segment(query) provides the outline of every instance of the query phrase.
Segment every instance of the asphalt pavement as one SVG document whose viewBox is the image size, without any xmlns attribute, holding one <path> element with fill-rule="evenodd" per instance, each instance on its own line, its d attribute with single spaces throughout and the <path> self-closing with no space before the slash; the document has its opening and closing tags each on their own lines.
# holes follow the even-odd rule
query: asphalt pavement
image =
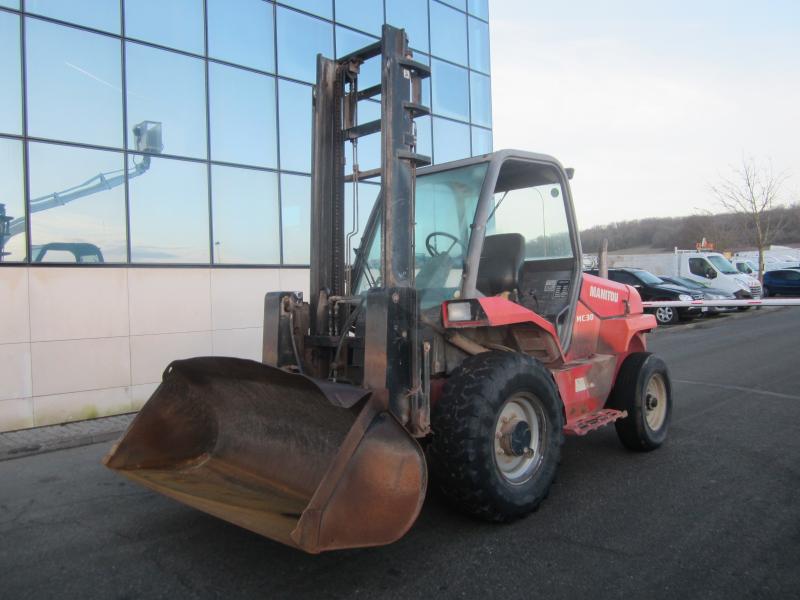
<svg viewBox="0 0 800 600">
<path fill-rule="evenodd" d="M 618 443 L 613 427 L 567 441 L 558 478 L 548 499 L 536 513 L 511 525 L 486 525 L 452 512 L 436 494 L 429 494 L 421 517 L 407 536 L 391 546 L 310 556 L 268 540 L 131 484 L 99 465 L 109 442 L 0 462 L 0 598 L 189 598 L 193 597 L 326 598 L 661 598 L 790 598 L 800 594 L 800 390 L 797 385 L 800 309 L 766 309 L 659 331 L 650 338 L 650 349 L 665 357 L 674 380 L 675 408 L 670 438 L 662 448 L 646 455 L 628 452 Z"/>
</svg>

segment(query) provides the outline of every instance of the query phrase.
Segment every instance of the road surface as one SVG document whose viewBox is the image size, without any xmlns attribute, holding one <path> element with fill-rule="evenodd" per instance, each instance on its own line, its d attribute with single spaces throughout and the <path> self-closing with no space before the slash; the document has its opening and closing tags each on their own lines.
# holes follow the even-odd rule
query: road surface
<svg viewBox="0 0 800 600">
<path fill-rule="evenodd" d="M 612 427 L 580 439 L 568 438 L 558 479 L 541 510 L 516 524 L 499 526 L 480 523 L 451 512 L 436 495 L 430 495 L 418 522 L 404 539 L 389 547 L 307 556 L 128 483 L 99 465 L 108 443 L 0 462 L 0 597 L 12 599 L 52 597 L 95 598 L 189 597 L 332 598 L 630 598 L 796 598 L 800 585 L 800 390 L 797 385 L 800 309 L 770 309 L 657 332 L 651 339 L 651 349 L 665 356 L 675 382 L 675 411 L 669 443 L 653 454 L 633 454 L 622 449 Z"/>
</svg>

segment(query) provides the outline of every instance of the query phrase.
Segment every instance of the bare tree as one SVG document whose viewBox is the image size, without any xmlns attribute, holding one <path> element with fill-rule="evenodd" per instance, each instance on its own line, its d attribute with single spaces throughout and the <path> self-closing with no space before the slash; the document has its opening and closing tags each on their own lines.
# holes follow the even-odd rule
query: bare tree
<svg viewBox="0 0 800 600">
<path fill-rule="evenodd" d="M 751 242 L 758 249 L 759 259 L 759 280 L 764 275 L 764 252 L 778 234 L 781 227 L 777 216 L 773 210 L 779 202 L 782 187 L 787 178 L 785 173 L 774 173 L 771 164 L 759 164 L 751 157 L 743 157 L 741 165 L 733 168 L 733 174 L 727 178 L 723 178 L 711 188 L 719 203 L 726 211 L 746 216 L 747 232 Z"/>
</svg>

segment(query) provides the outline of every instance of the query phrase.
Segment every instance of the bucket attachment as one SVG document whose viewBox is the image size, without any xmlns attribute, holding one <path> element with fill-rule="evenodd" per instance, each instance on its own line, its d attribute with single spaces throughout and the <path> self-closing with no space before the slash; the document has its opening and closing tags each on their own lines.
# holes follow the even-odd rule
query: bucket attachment
<svg viewBox="0 0 800 600">
<path fill-rule="evenodd" d="M 319 381 L 245 359 L 204 357 L 172 362 L 165 372 L 163 381 L 103 462 L 106 466 L 137 482 L 174 499 L 282 543 L 310 552 L 387 544 L 403 536 L 418 516 L 425 494 L 428 473 L 421 448 L 396 419 L 382 407 L 377 395 L 361 388 Z"/>
</svg>

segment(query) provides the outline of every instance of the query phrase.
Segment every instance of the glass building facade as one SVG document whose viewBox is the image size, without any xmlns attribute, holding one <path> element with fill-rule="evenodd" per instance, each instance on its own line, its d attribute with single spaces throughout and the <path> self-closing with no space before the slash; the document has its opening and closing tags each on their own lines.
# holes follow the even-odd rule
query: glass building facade
<svg viewBox="0 0 800 600">
<path fill-rule="evenodd" d="M 0 221 L 2 264 L 63 263 L 146 265 L 300 266 L 309 264 L 311 96 L 317 53 L 341 56 L 376 39 L 384 23 L 405 28 L 417 59 L 431 65 L 432 75 L 423 92 L 433 115 L 417 120 L 419 151 L 443 162 L 492 151 L 491 91 L 487 0 L 136 0 L 0 0 Z M 359 165 L 362 170 L 379 166 L 379 136 L 372 135 L 359 143 Z M 359 185 L 359 219 L 365 221 L 377 187 L 366 183 Z M 379 82 L 378 62 L 373 60 L 362 68 L 362 86 Z M 379 115 L 379 104 L 366 102 L 360 109 L 362 121 Z"/>
</svg>

